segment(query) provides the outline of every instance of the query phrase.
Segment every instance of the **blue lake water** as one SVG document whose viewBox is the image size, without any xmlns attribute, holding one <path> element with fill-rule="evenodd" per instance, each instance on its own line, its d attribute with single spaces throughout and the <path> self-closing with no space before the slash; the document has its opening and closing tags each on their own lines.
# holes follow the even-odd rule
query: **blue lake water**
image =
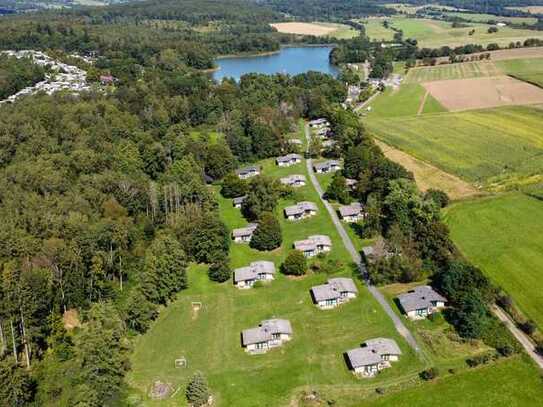
<svg viewBox="0 0 543 407">
<path fill-rule="evenodd" d="M 222 58 L 215 60 L 220 69 L 213 73 L 213 78 L 218 81 L 222 80 L 225 77 L 231 77 L 238 81 L 242 75 L 249 73 L 257 73 L 268 74 L 283 73 L 293 75 L 304 73 L 308 71 L 317 71 L 333 75 L 337 75 L 338 71 L 334 66 L 329 63 L 329 54 L 332 48 L 329 46 L 316 47 L 290 47 L 282 48 L 280 52 L 272 55 L 242 57 Z"/>
</svg>

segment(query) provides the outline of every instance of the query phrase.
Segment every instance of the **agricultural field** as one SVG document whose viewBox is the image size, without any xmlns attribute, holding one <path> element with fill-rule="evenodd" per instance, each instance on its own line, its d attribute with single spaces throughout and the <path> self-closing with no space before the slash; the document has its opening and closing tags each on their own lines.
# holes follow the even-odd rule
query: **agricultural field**
<svg viewBox="0 0 543 407">
<path fill-rule="evenodd" d="M 420 83 L 444 80 L 489 77 L 503 75 L 503 71 L 492 61 L 479 61 L 475 62 L 470 62 L 440 65 L 428 67 L 418 67 L 410 69 L 405 78 L 405 83 Z"/>
<path fill-rule="evenodd" d="M 451 237 L 466 257 L 485 272 L 493 281 L 513 297 L 515 302 L 527 317 L 533 319 L 541 329 L 543 325 L 543 236 L 543 201 L 520 193 L 512 193 L 496 197 L 458 203 L 445 210 L 445 220 L 451 231 Z"/>
<path fill-rule="evenodd" d="M 146 394 L 154 380 L 171 383 L 174 388 L 184 387 L 189 377 L 197 370 L 205 372 L 218 406 L 277 406 L 286 405 L 303 390 L 309 388 L 336 400 L 343 406 L 352 406 L 367 394 L 372 394 L 376 385 L 385 387 L 395 385 L 398 381 L 416 378 L 423 365 L 397 333 L 392 323 L 361 282 L 357 282 L 360 292 L 358 298 L 334 310 L 324 312 L 317 309 L 312 303 L 309 292 L 310 287 L 324 282 L 330 275 L 325 273 L 311 273 L 303 278 L 289 278 L 279 273 L 271 284 L 249 290 L 238 291 L 230 282 L 222 284 L 213 283 L 208 280 L 205 266 L 191 266 L 189 272 L 189 289 L 180 293 L 177 300 L 165 309 L 148 333 L 137 340 L 129 379 L 132 401 L 143 401 L 148 405 L 184 406 L 183 391 L 166 401 L 152 403 Z M 231 248 L 231 268 L 242 267 L 255 260 L 272 260 L 278 268 L 292 246 L 292 242 L 312 234 L 328 234 L 333 242 L 333 249 L 325 258 L 338 261 L 330 273 L 337 276 L 352 276 L 358 281 L 346 250 L 315 190 L 309 185 L 298 189 L 293 200 L 282 200 L 277 210 L 283 232 L 283 246 L 271 252 L 259 252 L 241 244 L 233 244 Z M 357 379 L 348 371 L 343 358 L 343 352 L 357 346 L 366 339 L 381 336 L 395 338 L 403 352 L 402 360 L 370 382 Z M 263 355 L 249 356 L 240 346 L 240 331 L 257 325 L 260 320 L 273 317 L 285 317 L 292 322 L 294 333 L 292 341 Z M 281 213 L 284 207 L 300 200 L 308 200 L 318 204 L 319 212 L 317 216 L 297 222 L 285 221 Z M 221 216 L 230 229 L 246 225 L 239 209 L 233 208 L 231 200 L 218 196 Z M 286 168 L 277 168 L 271 159 L 260 162 L 264 174 L 275 177 L 291 174 L 307 174 L 305 163 Z M 184 357 L 188 360 L 188 368 L 174 368 L 174 359 Z M 202 302 L 202 308 L 197 312 L 190 307 L 193 302 Z"/>
<path fill-rule="evenodd" d="M 496 62 L 496 66 L 505 73 L 514 77 L 537 85 L 543 88 L 543 58 L 536 58 L 532 59 L 524 59 L 504 60 Z"/>
<path fill-rule="evenodd" d="M 532 14 L 543 14 L 543 6 L 526 6 L 522 7 L 506 7 L 509 9 L 524 11 L 528 12 Z"/>
<path fill-rule="evenodd" d="M 457 177 L 445 172 L 430 164 L 415 158 L 376 139 L 377 146 L 379 146 L 387 158 L 400 164 L 412 173 L 419 188 L 423 192 L 429 189 L 439 189 L 445 192 L 452 200 L 463 199 L 481 193 L 475 187 L 467 182 Z"/>
<path fill-rule="evenodd" d="M 438 101 L 426 92 L 423 86 L 414 83 L 402 85 L 399 89 L 387 88 L 384 93 L 376 97 L 370 104 L 372 110 L 368 113 L 368 117 L 378 118 L 409 116 L 426 113 L 434 113 L 446 111 L 444 107 L 440 105 Z"/>
<path fill-rule="evenodd" d="M 472 43 L 487 45 L 491 43 L 496 43 L 502 46 L 507 46 L 512 42 L 523 41 L 528 38 L 543 38 L 543 33 L 531 30 L 523 29 L 515 29 L 508 27 L 500 27 L 498 32 L 490 34 L 487 31 L 489 26 L 487 24 L 473 23 L 468 24 L 470 27 L 456 28 L 452 28 L 452 24 L 448 22 L 429 19 L 410 18 L 400 17 L 360 20 L 366 24 L 366 32 L 371 39 L 391 41 L 395 32 L 382 26 L 384 20 L 388 20 L 392 27 L 403 30 L 404 38 L 414 38 L 418 40 L 419 47 L 435 48 L 448 45 L 452 47 Z M 474 35 L 469 35 L 471 30 L 475 30 Z"/>
<path fill-rule="evenodd" d="M 418 116 L 396 117 L 397 118 L 368 116 L 364 122 L 370 131 L 386 143 L 407 153 L 416 158 L 434 165 L 444 171 L 483 188 L 498 190 L 510 188 L 523 183 L 541 181 L 543 170 L 543 110 L 532 107 L 521 106 L 455 113 L 430 114 Z"/>
<path fill-rule="evenodd" d="M 526 356 L 518 356 L 511 359 L 502 360 L 489 366 L 485 366 L 452 375 L 445 372 L 445 376 L 426 384 L 382 396 L 374 396 L 373 400 L 359 404 L 358 407 L 401 407 L 424 406 L 456 407 L 460 406 L 481 407 L 495 406 L 500 407 L 531 407 L 539 406 L 542 395 L 541 377 L 539 371 Z"/>
<path fill-rule="evenodd" d="M 449 111 L 458 111 L 490 108 L 502 106 L 539 104 L 543 104 L 543 89 L 526 82 L 507 76 L 502 77 L 462 79 L 427 82 L 423 85 L 437 101 Z"/>
<path fill-rule="evenodd" d="M 457 17 L 474 22 L 485 23 L 489 21 L 503 22 L 507 23 L 522 24 L 532 25 L 537 22 L 537 18 L 533 17 L 512 17 L 498 16 L 491 14 L 477 13 L 473 13 L 454 11 L 443 12 L 443 14 L 449 17 Z"/>
<path fill-rule="evenodd" d="M 284 33 L 303 35 L 325 36 L 329 36 L 341 39 L 345 39 L 354 37 L 358 35 L 358 31 L 348 25 L 319 22 L 310 23 L 298 22 L 286 22 L 284 23 L 279 23 L 271 24 L 272 27 L 276 28 L 279 32 Z"/>
</svg>

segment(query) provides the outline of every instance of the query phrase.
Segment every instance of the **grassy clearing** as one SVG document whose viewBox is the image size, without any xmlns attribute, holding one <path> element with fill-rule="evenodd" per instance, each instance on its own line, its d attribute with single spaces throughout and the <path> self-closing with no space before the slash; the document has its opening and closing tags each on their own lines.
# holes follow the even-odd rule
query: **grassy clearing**
<svg viewBox="0 0 543 407">
<path fill-rule="evenodd" d="M 361 283 L 357 282 L 360 292 L 359 298 L 331 312 L 321 312 L 310 302 L 309 287 L 323 283 L 329 276 L 324 274 L 311 274 L 301 279 L 292 279 L 279 274 L 271 284 L 245 291 L 236 290 L 230 282 L 219 284 L 208 281 L 205 266 L 192 266 L 189 273 L 189 289 L 181 293 L 176 301 L 163 311 L 160 317 L 147 334 L 138 339 L 132 361 L 133 368 L 128 380 L 132 393 L 131 399 L 143 401 L 148 405 L 184 406 L 183 392 L 166 401 L 152 403 L 145 394 L 154 380 L 168 381 L 175 387 L 183 388 L 191 374 L 198 369 L 205 372 L 219 406 L 283 406 L 303 389 L 314 389 L 335 399 L 343 406 L 352 405 L 373 392 L 375 385 L 388 386 L 397 382 L 412 379 L 423 366 L 397 333 L 391 321 Z M 315 190 L 309 184 L 297 190 L 295 199 L 280 202 L 277 213 L 281 221 L 284 241 L 282 247 L 272 252 L 258 252 L 245 245 L 232 244 L 231 253 L 231 264 L 233 268 L 245 265 L 254 260 L 267 259 L 279 266 L 292 246 L 292 242 L 312 234 L 328 234 L 334 243 L 328 258 L 339 260 L 341 264 L 334 275 L 355 277 L 350 258 Z M 363 340 L 377 336 L 393 337 L 399 344 L 404 353 L 400 362 L 371 381 L 356 379 L 348 370 L 342 357 L 342 352 L 359 345 Z M 264 355 L 250 356 L 245 354 L 240 345 L 240 331 L 272 316 L 288 318 L 293 325 L 294 339 L 289 343 Z M 319 204 L 318 216 L 298 222 L 287 222 L 281 215 L 282 208 L 300 200 L 309 200 Z M 246 224 L 239 211 L 233 207 L 230 201 L 218 196 L 221 216 L 230 229 Z M 271 159 L 261 162 L 264 174 L 275 177 L 298 173 L 307 175 L 305 163 L 287 168 L 276 167 Z M 174 358 L 186 357 L 189 365 L 187 369 L 174 369 Z M 203 309 L 196 313 L 191 310 L 191 301 L 203 302 Z"/>
<path fill-rule="evenodd" d="M 484 45 L 491 43 L 496 43 L 502 46 L 507 46 L 510 42 L 523 41 L 528 38 L 543 38 L 543 34 L 531 30 L 521 29 L 515 29 L 508 27 L 500 27 L 497 33 L 489 34 L 487 31 L 489 26 L 486 24 L 474 23 L 470 23 L 468 27 L 460 28 L 452 28 L 452 24 L 449 22 L 427 19 L 397 17 L 385 18 L 390 22 L 392 26 L 402 30 L 405 38 L 414 38 L 418 40 L 419 47 L 435 48 L 447 45 L 452 47 L 472 43 Z M 394 33 L 392 30 L 384 28 L 382 24 L 385 19 L 375 19 L 361 20 L 366 23 L 366 28 L 368 36 L 373 39 L 380 40 L 392 40 Z M 469 35 L 470 30 L 475 30 L 474 35 Z"/>
<path fill-rule="evenodd" d="M 424 88 L 418 84 L 404 84 L 399 89 L 395 90 L 391 88 L 387 88 L 384 93 L 375 98 L 371 104 L 372 110 L 367 116 L 373 118 L 388 118 L 417 115 L 419 111 L 420 106 L 423 101 L 426 92 Z M 446 111 L 431 95 L 428 94 L 422 113 L 433 113 Z"/>
<path fill-rule="evenodd" d="M 471 62 L 451 64 L 439 65 L 431 67 L 422 67 L 410 69 L 405 79 L 405 83 L 419 83 L 444 80 L 474 78 L 496 76 L 502 75 L 503 71 L 497 67 L 495 63 L 491 61 L 486 61 L 482 62 Z"/>
<path fill-rule="evenodd" d="M 543 58 L 535 58 L 533 59 L 520 59 L 499 61 L 495 63 L 502 71 L 517 78 L 537 85 L 543 88 Z"/>
<path fill-rule="evenodd" d="M 512 188 L 527 181 L 536 182 L 543 172 L 543 129 L 541 125 L 543 110 L 530 107 L 510 107 L 504 108 L 455 113 L 424 115 L 418 117 L 378 118 L 370 115 L 365 122 L 368 128 L 379 138 L 388 144 L 460 178 L 493 190 Z"/>
<path fill-rule="evenodd" d="M 520 193 L 514 193 L 494 198 L 460 203 L 449 208 L 446 212 L 445 219 L 451 230 L 451 236 L 460 249 L 471 261 L 482 269 L 490 278 L 511 295 L 524 313 L 543 328 L 543 234 L 543 201 L 532 198 Z"/>
<path fill-rule="evenodd" d="M 480 407 L 494 406 L 505 407 L 523 407 L 538 406 L 543 395 L 543 388 L 541 384 L 540 371 L 524 356 L 518 356 L 514 358 L 503 360 L 495 364 L 471 370 L 454 375 L 447 374 L 434 382 L 422 384 L 416 387 L 381 397 L 358 405 L 360 407 L 370 406 L 376 407 L 395 406 L 393 407 L 430 406 L 455 407 L 461 406 Z"/>
</svg>

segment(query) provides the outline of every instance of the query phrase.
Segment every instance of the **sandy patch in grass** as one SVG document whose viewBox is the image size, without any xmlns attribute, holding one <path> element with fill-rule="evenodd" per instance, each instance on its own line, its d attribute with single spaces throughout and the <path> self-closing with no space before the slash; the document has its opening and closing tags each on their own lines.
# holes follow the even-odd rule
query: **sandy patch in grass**
<svg viewBox="0 0 543 407">
<path fill-rule="evenodd" d="M 501 77 L 479 78 L 438 81 L 423 83 L 423 85 L 432 95 L 436 99 L 446 108 L 450 111 L 458 111 L 487 108 L 514 105 L 522 105 L 539 104 L 543 103 L 543 89 L 507 76 Z"/>
<path fill-rule="evenodd" d="M 462 199 L 476 195 L 480 193 L 475 187 L 457 177 L 443 171 L 432 165 L 417 159 L 378 140 L 375 140 L 377 145 L 379 146 L 387 158 L 403 166 L 414 174 L 417 185 L 423 191 L 430 189 L 439 189 L 447 193 L 450 198 L 454 200 Z"/>
<path fill-rule="evenodd" d="M 279 32 L 284 33 L 296 34 L 301 35 L 305 35 L 324 36 L 330 34 L 338 29 L 335 27 L 331 27 L 318 24 L 311 23 L 293 22 L 289 22 L 285 23 L 280 23 L 270 24 L 272 27 L 276 28 Z"/>
</svg>

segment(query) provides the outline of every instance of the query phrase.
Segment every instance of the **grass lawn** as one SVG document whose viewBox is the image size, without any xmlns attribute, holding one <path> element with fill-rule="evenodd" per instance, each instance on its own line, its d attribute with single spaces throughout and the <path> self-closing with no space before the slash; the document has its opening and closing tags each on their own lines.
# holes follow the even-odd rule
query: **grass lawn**
<svg viewBox="0 0 543 407">
<path fill-rule="evenodd" d="M 420 84 L 403 84 L 399 89 L 395 90 L 390 87 L 386 89 L 384 93 L 376 97 L 371 103 L 371 112 L 368 113 L 368 117 L 375 118 L 392 118 L 396 117 L 417 115 L 421 104 L 424 99 L 426 91 Z M 434 113 L 446 111 L 432 95 L 427 95 L 422 113 Z"/>
<path fill-rule="evenodd" d="M 393 27 L 403 30 L 404 38 L 414 38 L 418 40 L 419 47 L 424 48 L 435 48 L 447 45 L 452 47 L 472 43 L 484 45 L 491 43 L 496 43 L 502 46 L 507 46 L 510 42 L 523 41 L 528 38 L 543 38 L 543 33 L 533 31 L 524 29 L 515 29 L 508 27 L 500 27 L 498 32 L 490 34 L 487 31 L 489 26 L 487 24 L 475 23 L 470 23 L 468 27 L 460 28 L 452 28 L 452 23 L 448 22 L 429 19 L 409 18 L 399 16 L 395 17 L 386 18 Z M 366 30 L 369 37 L 378 40 L 392 40 L 394 33 L 391 29 L 387 29 L 382 26 L 384 18 L 376 19 L 361 20 L 366 23 Z M 469 32 L 474 29 L 475 31 L 474 35 L 469 35 Z"/>
<path fill-rule="evenodd" d="M 415 117 L 381 118 L 369 115 L 365 121 L 366 126 L 379 138 L 388 144 L 424 161 L 429 162 L 444 171 L 481 186 L 496 190 L 504 189 L 528 182 L 537 182 L 543 172 L 543 110 L 530 107 L 508 107 L 504 108 L 455 113 L 432 114 Z"/>
<path fill-rule="evenodd" d="M 528 407 L 541 405 L 543 394 L 540 371 L 530 362 L 526 356 L 517 356 L 513 358 L 502 360 L 492 365 L 474 369 L 453 375 L 448 374 L 430 383 L 425 383 L 413 388 L 379 397 L 375 396 L 374 400 L 359 404 L 358 407 L 385 407 L 392 406 L 396 407 L 429 406 L 452 407 L 464 406 L 475 407 L 486 407 L 490 406 L 503 407 Z"/>
<path fill-rule="evenodd" d="M 418 83 L 443 80 L 459 79 L 483 77 L 498 76 L 504 73 L 497 67 L 497 63 L 490 61 L 482 61 L 480 62 L 470 62 L 439 65 L 431 67 L 420 67 L 410 69 L 405 80 L 406 83 Z"/>
<path fill-rule="evenodd" d="M 513 193 L 497 197 L 461 203 L 452 206 L 445 211 L 445 219 L 451 230 L 451 237 L 468 259 L 478 266 L 496 283 L 510 294 L 523 312 L 543 329 L 543 233 L 543 202 L 520 193 Z"/>
<path fill-rule="evenodd" d="M 329 275 L 312 273 L 301 279 L 287 278 L 279 273 L 271 284 L 249 290 L 238 290 L 229 282 L 222 284 L 213 283 L 208 280 L 205 266 L 191 266 L 189 273 L 189 289 L 180 293 L 177 300 L 163 310 L 158 320 L 145 335 L 137 339 L 132 359 L 132 370 L 127 380 L 131 389 L 131 401 L 143 401 L 148 405 L 178 406 L 184 403 L 183 389 L 189 377 L 197 370 L 204 372 L 208 379 L 218 406 L 283 406 L 305 389 L 316 390 L 344 406 L 352 405 L 373 392 L 376 385 L 386 387 L 414 379 L 423 366 L 413 352 L 397 333 L 392 323 L 361 282 L 356 279 L 350 258 L 325 209 L 308 180 L 308 185 L 297 190 L 295 199 L 280 202 L 277 211 L 283 231 L 283 246 L 272 252 L 259 252 L 241 244 L 231 244 L 231 264 L 234 269 L 260 259 L 272 260 L 278 268 L 295 240 L 302 239 L 312 234 L 328 234 L 333 242 L 333 249 L 326 257 L 342 262 L 333 275 L 355 277 L 359 288 L 358 298 L 334 310 L 320 311 L 312 303 L 309 292 L 312 286 L 325 282 Z M 403 352 L 402 359 L 373 380 L 356 379 L 348 370 L 343 359 L 343 352 L 357 346 L 366 339 L 381 336 L 395 338 Z M 240 331 L 255 326 L 262 320 L 273 316 L 290 319 L 294 332 L 292 341 L 263 355 L 251 356 L 246 354 L 240 346 Z M 309 200 L 318 204 L 319 212 L 315 217 L 297 222 L 286 221 L 280 213 L 284 207 L 300 200 Z M 172 398 L 161 402 L 151 402 L 146 394 L 154 380 L 163 380 L 182 390 Z M 221 216 L 230 229 L 247 223 L 229 199 L 219 198 Z M 306 174 L 305 163 L 286 168 L 277 168 L 271 159 L 261 162 L 264 174 L 276 177 L 288 174 Z M 175 369 L 173 360 L 185 356 L 188 361 L 188 368 Z M 202 310 L 195 312 L 190 308 L 193 301 L 203 302 Z"/>
<path fill-rule="evenodd" d="M 534 58 L 532 59 L 519 59 L 499 61 L 495 63 L 502 71 L 517 78 L 537 85 L 543 88 L 543 58 Z"/>
</svg>

